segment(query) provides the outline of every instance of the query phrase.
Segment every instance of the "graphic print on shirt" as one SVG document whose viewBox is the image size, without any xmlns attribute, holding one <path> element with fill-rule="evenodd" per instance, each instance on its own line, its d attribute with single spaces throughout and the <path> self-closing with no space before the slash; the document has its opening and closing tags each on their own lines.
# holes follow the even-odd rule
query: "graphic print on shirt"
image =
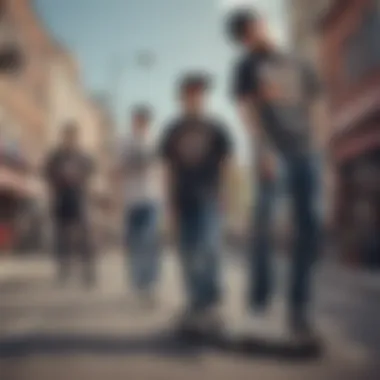
<svg viewBox="0 0 380 380">
<path fill-rule="evenodd" d="M 133 172 L 137 172 L 145 170 L 149 164 L 151 159 L 151 157 L 148 151 L 141 146 L 133 146 L 132 148 L 131 146 L 128 156 L 128 163 L 129 169 Z"/>
<path fill-rule="evenodd" d="M 211 138 L 210 133 L 206 130 L 202 128 L 186 128 L 178 138 L 177 153 L 179 157 L 183 163 L 189 166 L 196 166 L 202 163 L 206 158 L 209 152 L 211 143 Z"/>
<path fill-rule="evenodd" d="M 122 166 L 124 169 L 124 174 L 126 181 L 124 185 L 124 195 L 125 205 L 129 207 L 134 204 L 142 203 L 148 201 L 152 201 L 156 202 L 160 197 L 160 185 L 155 173 L 154 166 L 156 155 L 154 147 L 150 141 L 143 141 L 133 138 L 122 147 L 121 162 Z"/>
<path fill-rule="evenodd" d="M 264 62 L 260 65 L 258 74 L 260 79 L 261 87 L 261 91 L 265 99 L 275 103 L 292 106 L 299 105 L 302 99 L 302 87 L 300 77 L 300 70 L 291 62 L 284 60 L 269 60 Z"/>
<path fill-rule="evenodd" d="M 61 171 L 61 175 L 63 179 L 63 181 L 69 184 L 75 184 L 79 182 L 80 180 L 81 175 L 80 170 L 80 163 L 76 160 L 73 158 L 66 158 L 62 163 Z"/>
</svg>

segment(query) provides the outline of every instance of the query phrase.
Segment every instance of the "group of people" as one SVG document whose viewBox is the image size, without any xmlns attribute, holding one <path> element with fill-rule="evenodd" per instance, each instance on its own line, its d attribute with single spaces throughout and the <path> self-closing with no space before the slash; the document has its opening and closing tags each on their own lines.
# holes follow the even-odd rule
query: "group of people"
<svg viewBox="0 0 380 380">
<path fill-rule="evenodd" d="M 178 245 L 178 257 L 187 296 L 187 307 L 181 318 L 181 327 L 201 331 L 219 328 L 221 321 L 218 307 L 222 298 L 220 279 L 220 260 L 223 214 L 228 207 L 226 187 L 232 168 L 233 146 L 228 127 L 221 121 L 208 113 L 207 98 L 211 85 L 210 78 L 203 73 L 186 73 L 177 87 L 181 113 L 165 128 L 159 143 L 153 143 L 151 127 L 153 115 L 151 109 L 144 105 L 135 107 L 132 112 L 131 134 L 120 155 L 115 173 L 125 184 L 125 211 L 124 225 L 127 263 L 133 287 L 148 296 L 152 296 L 159 274 L 160 253 L 159 244 L 159 210 L 166 210 L 172 232 Z M 246 128 L 247 137 L 255 143 L 253 150 L 256 154 L 257 198 L 254 203 L 250 239 L 246 261 L 248 283 L 247 306 L 252 326 L 258 326 L 260 317 L 265 320 L 265 312 L 271 299 L 273 289 L 272 250 L 271 244 L 273 240 L 271 232 L 276 165 L 278 157 L 286 170 L 293 210 L 292 216 L 295 231 L 289 289 L 288 327 L 293 336 L 311 336 L 313 331 L 308 308 L 311 292 L 312 265 L 317 255 L 318 226 L 314 203 L 315 176 L 312 167 L 313 153 L 310 134 L 311 100 L 319 94 L 319 84 L 311 69 L 304 63 L 280 51 L 272 42 L 267 32 L 264 20 L 253 11 L 240 10 L 233 13 L 228 21 L 228 34 L 244 52 L 234 70 L 231 93 L 236 101 L 239 115 Z M 78 148 L 76 126 L 65 127 L 63 143 L 49 158 L 46 172 L 52 191 L 52 207 L 56 228 L 56 250 L 59 261 L 59 280 L 65 281 L 68 274 L 68 243 L 73 236 L 79 240 L 86 284 L 92 285 L 95 280 L 94 256 L 90 241 L 85 206 L 86 187 L 93 168 L 91 162 Z M 159 180 L 164 188 L 162 193 L 157 185 Z"/>
</svg>

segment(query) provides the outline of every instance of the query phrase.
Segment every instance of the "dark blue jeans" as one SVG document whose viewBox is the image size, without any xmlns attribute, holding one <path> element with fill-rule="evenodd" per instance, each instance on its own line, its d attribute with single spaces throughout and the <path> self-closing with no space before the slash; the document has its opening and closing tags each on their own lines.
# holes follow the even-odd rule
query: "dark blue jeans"
<svg viewBox="0 0 380 380">
<path fill-rule="evenodd" d="M 218 303 L 220 299 L 220 292 L 219 277 L 221 224 L 217 204 L 213 198 L 194 207 L 179 208 L 178 211 L 179 254 L 188 301 L 190 310 L 197 311 L 206 309 Z"/>
<path fill-rule="evenodd" d="M 303 315 L 306 311 L 310 295 L 310 288 L 312 265 L 315 260 L 318 248 L 318 229 L 317 214 L 314 208 L 315 190 L 313 163 L 311 157 L 293 157 L 286 160 L 285 165 L 292 209 L 292 217 L 295 229 L 294 245 L 291 254 L 291 262 L 289 296 L 289 307 L 292 315 Z M 250 261 L 249 288 L 249 305 L 254 310 L 265 309 L 272 295 L 273 283 L 273 251 L 272 246 L 273 236 L 271 231 L 275 196 L 275 183 L 270 181 L 259 183 L 258 196 L 256 203 L 253 220 L 252 244 L 249 254 Z"/>
<path fill-rule="evenodd" d="M 81 216 L 71 220 L 66 220 L 55 218 L 55 253 L 58 269 L 58 278 L 61 282 L 65 282 L 71 273 L 72 269 L 72 263 L 71 262 L 74 257 L 80 261 L 82 266 L 82 273 L 83 281 L 88 284 L 94 283 L 96 279 L 95 260 L 95 253 L 92 244 L 89 224 L 85 216 Z"/>
<path fill-rule="evenodd" d="M 158 219 L 158 211 L 156 205 L 149 203 L 134 206 L 126 211 L 125 218 L 127 257 L 126 264 L 128 268 L 132 285 L 136 290 L 150 290 L 155 284 L 158 278 L 160 261 L 159 252 Z"/>
</svg>

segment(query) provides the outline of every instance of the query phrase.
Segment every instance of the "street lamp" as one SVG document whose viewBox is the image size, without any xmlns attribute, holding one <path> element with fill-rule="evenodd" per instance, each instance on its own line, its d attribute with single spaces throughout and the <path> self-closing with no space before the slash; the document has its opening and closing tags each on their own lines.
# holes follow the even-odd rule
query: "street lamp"
<svg viewBox="0 0 380 380">
<path fill-rule="evenodd" d="M 111 69 L 112 78 L 111 83 L 111 96 L 113 108 L 114 108 L 115 120 L 117 120 L 117 114 L 118 104 L 123 78 L 128 69 L 134 66 L 142 70 L 149 71 L 155 65 L 156 61 L 156 56 L 153 51 L 147 50 L 140 50 L 131 57 L 124 58 L 122 57 L 118 57 L 112 62 Z"/>
</svg>

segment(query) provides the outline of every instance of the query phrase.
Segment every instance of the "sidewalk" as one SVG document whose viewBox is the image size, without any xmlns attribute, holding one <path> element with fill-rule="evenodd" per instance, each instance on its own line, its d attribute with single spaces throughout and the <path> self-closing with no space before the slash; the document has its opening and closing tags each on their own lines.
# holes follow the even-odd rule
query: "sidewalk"
<svg viewBox="0 0 380 380">
<path fill-rule="evenodd" d="M 326 354 L 322 362 L 303 364 L 297 369 L 292 365 L 282 365 L 272 359 L 242 358 L 214 352 L 197 353 L 196 357 L 207 367 L 210 375 L 203 377 L 200 363 L 187 367 L 176 358 L 161 357 L 149 348 L 159 343 L 152 341 L 144 342 L 143 336 L 153 339 L 154 334 L 168 326 L 183 300 L 181 281 L 175 255 L 166 255 L 159 292 L 161 305 L 154 311 L 139 310 L 131 303 L 124 276 L 124 263 L 121 255 L 110 253 L 99 258 L 99 287 L 94 291 L 88 291 L 79 287 L 79 282 L 73 282 L 63 290 L 52 286 L 54 268 L 48 256 L 38 255 L 1 261 L 0 268 L 0 347 L 5 338 L 20 342 L 15 347 L 25 353 L 28 346 L 33 349 L 29 368 L 41 377 L 27 377 L 27 373 L 12 367 L 18 377 L 10 377 L 3 380 L 50 380 L 55 367 L 67 375 L 62 380 L 77 378 L 67 374 L 67 364 L 71 359 L 81 371 L 75 373 L 86 374 L 95 379 L 102 380 L 100 362 L 106 367 L 110 362 L 124 378 L 178 380 L 190 378 L 192 374 L 202 380 L 216 378 L 229 380 L 233 377 L 250 380 L 253 375 L 263 379 L 280 379 L 285 378 L 300 379 L 347 379 L 357 371 L 361 374 L 375 362 L 380 352 L 380 306 L 377 297 L 377 283 L 364 277 L 340 270 L 330 264 L 323 264 L 315 279 L 318 292 L 316 303 L 317 323 L 326 342 Z M 244 309 L 244 264 L 226 259 L 224 263 L 224 280 L 226 293 L 223 310 L 229 321 L 238 320 Z M 285 262 L 279 263 L 279 291 L 272 311 L 273 323 L 281 323 L 286 314 L 285 293 L 287 288 L 280 283 L 287 280 Z M 46 347 L 60 347 L 55 353 L 47 354 Z M 173 373 L 184 375 L 172 377 Z M 145 367 L 143 357 L 149 365 Z M 361 379 L 359 375 L 351 379 Z"/>
<path fill-rule="evenodd" d="M 21 255 L 17 255 L 7 254 L 0 257 L 0 282 L 13 281 L 19 279 L 27 278 L 31 276 L 41 276 L 41 274 L 48 271 L 51 267 L 51 263 L 47 259 L 46 255 L 35 253 L 36 254 Z"/>
</svg>

